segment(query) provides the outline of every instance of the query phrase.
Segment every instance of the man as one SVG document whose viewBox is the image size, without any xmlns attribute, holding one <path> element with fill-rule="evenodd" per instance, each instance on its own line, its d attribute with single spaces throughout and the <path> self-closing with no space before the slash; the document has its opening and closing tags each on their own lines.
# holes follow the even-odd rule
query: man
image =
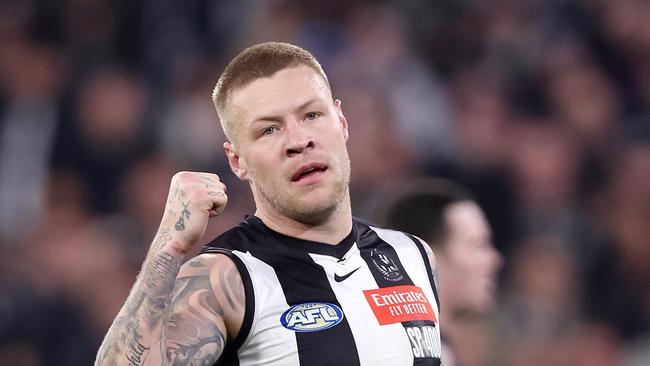
<svg viewBox="0 0 650 366">
<path fill-rule="evenodd" d="M 491 243 L 491 229 L 481 209 L 464 189 L 452 182 L 441 179 L 419 181 L 404 189 L 388 200 L 378 213 L 378 222 L 396 229 L 412 233 L 428 242 L 435 251 L 440 274 L 441 310 L 441 318 L 444 325 L 443 353 L 446 365 L 454 365 L 454 353 L 462 354 L 464 350 L 458 349 L 459 323 L 465 313 L 486 313 L 493 305 L 497 273 L 502 265 L 502 259 Z"/>
<path fill-rule="evenodd" d="M 132 291 L 98 351 L 97 365 L 236 365 L 439 365 L 441 349 L 438 316 L 438 302 L 433 277 L 435 262 L 429 247 L 415 238 L 399 232 L 374 228 L 352 217 L 349 193 L 350 164 L 347 152 L 348 125 L 339 100 L 333 100 L 327 77 L 314 57 L 302 48 L 284 43 L 266 43 L 248 48 L 230 62 L 218 81 L 213 97 L 228 142 L 223 145 L 233 174 L 250 183 L 257 212 L 210 243 L 200 255 L 181 265 L 185 254 L 192 252 L 205 232 L 208 219 L 221 213 L 227 203 L 226 188 L 214 174 L 185 172 L 173 176 L 167 204 L 160 227 Z"/>
</svg>

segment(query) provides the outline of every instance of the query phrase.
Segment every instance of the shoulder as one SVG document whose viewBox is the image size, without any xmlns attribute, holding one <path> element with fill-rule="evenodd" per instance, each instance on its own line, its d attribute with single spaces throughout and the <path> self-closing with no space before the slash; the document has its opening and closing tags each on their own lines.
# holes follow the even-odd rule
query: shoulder
<svg viewBox="0 0 650 366">
<path fill-rule="evenodd" d="M 192 258 L 183 265 L 177 277 L 177 286 L 189 283 L 194 283 L 193 288 L 197 290 L 208 290 L 217 297 L 234 292 L 243 294 L 243 282 L 236 265 L 234 261 L 226 255 L 213 253 L 205 253 Z"/>
<path fill-rule="evenodd" d="M 179 279 L 186 277 L 206 276 L 209 281 L 210 288 L 216 293 L 222 292 L 226 289 L 232 290 L 234 289 L 243 288 L 243 282 L 237 266 L 233 258 L 226 253 L 217 252 L 213 253 L 204 253 L 192 258 L 183 265 L 178 276 Z"/>
<path fill-rule="evenodd" d="M 206 252 L 208 253 L 203 253 L 196 256 L 187 261 L 181 268 L 179 275 L 180 278 L 183 274 L 198 273 L 208 273 L 224 271 L 236 267 L 234 262 L 226 253 L 216 252 Z"/>
<path fill-rule="evenodd" d="M 183 265 L 177 279 L 178 284 L 194 282 L 201 287 L 196 289 L 205 291 L 210 295 L 204 298 L 213 300 L 205 303 L 210 305 L 212 311 L 223 319 L 230 339 L 234 338 L 238 334 L 241 327 L 246 307 L 246 293 L 243 278 L 233 258 L 223 253 L 205 253 L 192 258 Z"/>
</svg>

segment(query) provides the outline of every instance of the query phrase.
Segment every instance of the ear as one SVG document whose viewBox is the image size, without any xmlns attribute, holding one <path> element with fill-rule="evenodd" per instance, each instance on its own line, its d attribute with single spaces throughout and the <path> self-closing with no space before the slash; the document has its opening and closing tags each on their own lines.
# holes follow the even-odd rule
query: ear
<svg viewBox="0 0 650 366">
<path fill-rule="evenodd" d="M 235 146 L 229 142 L 225 142 L 223 146 L 232 172 L 241 180 L 249 180 L 248 172 L 245 161 L 241 159 L 236 150 Z"/>
<path fill-rule="evenodd" d="M 342 110 L 342 103 L 340 99 L 336 99 L 334 103 L 335 103 L 335 109 L 344 135 L 345 141 L 347 141 L 349 137 L 348 124 L 347 120 Z"/>
</svg>

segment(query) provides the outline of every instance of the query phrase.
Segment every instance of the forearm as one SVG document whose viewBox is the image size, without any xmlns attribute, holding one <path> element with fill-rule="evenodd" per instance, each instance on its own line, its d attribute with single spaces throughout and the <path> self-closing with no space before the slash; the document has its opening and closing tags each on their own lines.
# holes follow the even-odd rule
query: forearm
<svg viewBox="0 0 650 366">
<path fill-rule="evenodd" d="M 173 294 L 174 284 L 183 260 L 183 252 L 175 249 L 172 240 L 172 231 L 165 229 L 160 229 L 152 244 L 137 280 L 129 295 L 125 304 L 111 326 L 98 352 L 95 365 L 145 365 L 147 360 L 160 359 L 157 351 L 151 352 L 160 341 L 162 329 L 163 319 L 168 310 Z"/>
</svg>

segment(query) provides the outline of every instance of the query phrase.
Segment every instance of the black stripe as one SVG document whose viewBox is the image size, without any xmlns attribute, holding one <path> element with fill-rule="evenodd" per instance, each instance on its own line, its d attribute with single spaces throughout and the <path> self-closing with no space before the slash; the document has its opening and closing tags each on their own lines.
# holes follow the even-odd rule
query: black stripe
<svg viewBox="0 0 650 366">
<path fill-rule="evenodd" d="M 321 302 L 334 304 L 342 308 L 331 287 L 325 272 L 322 267 L 314 262 L 307 252 L 287 254 L 275 253 L 261 248 L 257 250 L 251 250 L 251 254 L 272 267 L 277 275 L 288 305 L 292 306 L 298 304 L 314 302 Z M 295 332 L 299 355 L 300 365 L 319 366 L 333 365 L 340 366 L 356 366 L 360 363 L 355 341 L 347 319 L 344 314 L 343 320 L 334 327 L 314 332 Z"/>
<path fill-rule="evenodd" d="M 419 251 L 423 259 L 431 286 L 433 290 L 438 309 L 440 309 L 440 302 L 439 297 L 438 290 L 436 286 L 429 258 L 423 245 L 421 241 L 409 234 L 406 234 L 415 244 Z"/>
<path fill-rule="evenodd" d="M 394 247 L 382 240 L 373 229 L 363 233 L 362 242 L 358 244 L 361 256 L 366 263 L 379 287 L 382 288 L 397 286 L 415 285 L 406 271 Z M 412 327 L 432 326 L 437 327 L 434 321 L 427 320 L 421 320 L 417 321 L 409 321 L 401 322 L 408 337 L 407 328 Z M 413 366 L 440 365 L 440 359 L 436 358 L 414 358 Z M 383 255 L 388 256 L 388 263 L 382 262 L 378 255 Z"/>
<path fill-rule="evenodd" d="M 255 306 L 255 301 L 252 283 L 249 273 L 241 259 L 234 254 L 230 250 L 208 247 L 204 247 L 201 253 L 221 254 L 226 255 L 235 263 L 236 267 L 240 274 L 244 286 L 245 298 L 245 311 L 242 325 L 238 334 L 233 340 L 227 343 L 221 357 L 215 365 L 224 366 L 239 366 L 238 351 L 245 340 L 248 336 L 252 326 Z"/>
</svg>

